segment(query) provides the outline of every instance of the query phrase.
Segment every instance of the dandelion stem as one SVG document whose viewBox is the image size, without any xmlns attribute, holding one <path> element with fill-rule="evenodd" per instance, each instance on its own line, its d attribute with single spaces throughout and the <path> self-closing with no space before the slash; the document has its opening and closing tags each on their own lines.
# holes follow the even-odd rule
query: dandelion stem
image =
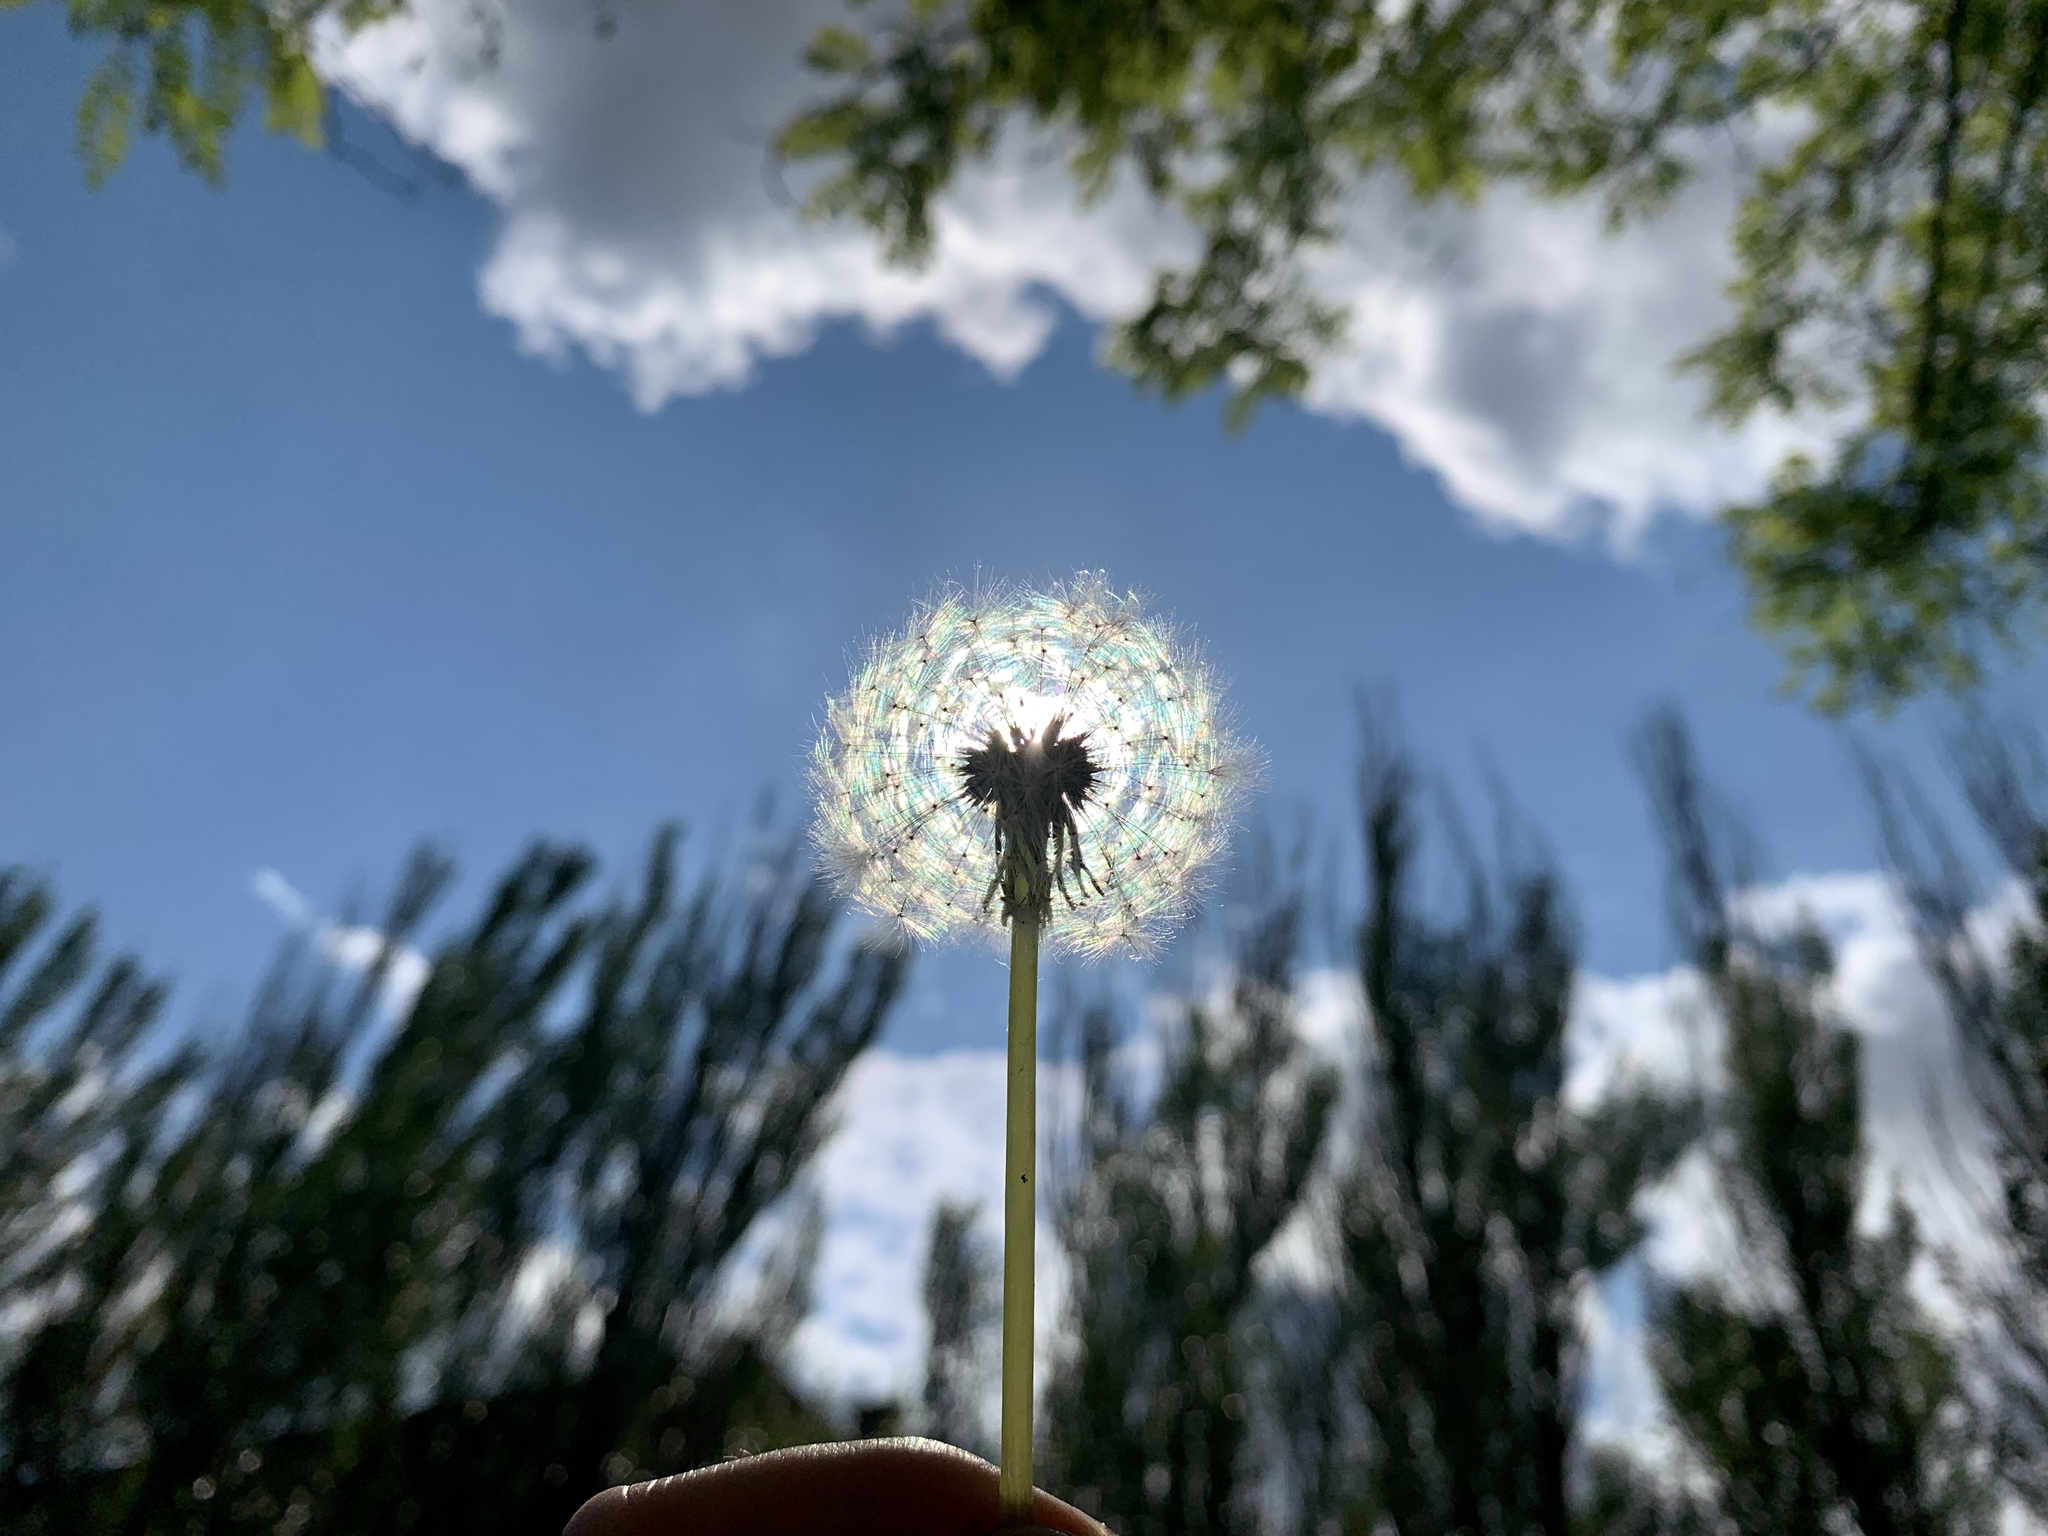
<svg viewBox="0 0 2048 1536">
<path fill-rule="evenodd" d="M 1000 1517 L 1009 1524 L 1031 1524 L 1033 1407 L 1036 1072 L 1036 1010 L 1039 916 L 1021 907 L 1012 916 L 1008 1029 L 1002 1349 L 999 1490 Z"/>
</svg>

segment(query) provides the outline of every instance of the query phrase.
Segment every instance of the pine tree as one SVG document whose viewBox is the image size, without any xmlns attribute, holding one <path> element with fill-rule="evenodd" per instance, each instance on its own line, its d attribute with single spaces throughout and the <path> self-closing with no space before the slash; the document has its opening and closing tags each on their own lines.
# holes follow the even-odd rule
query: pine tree
<svg viewBox="0 0 2048 1536">
<path fill-rule="evenodd" d="M 1573 937 L 1552 875 L 1506 849 L 1504 873 L 1490 880 L 1466 857 L 1467 908 L 1459 921 L 1439 926 L 1420 912 L 1414 766 L 1383 735 L 1368 752 L 1361 778 L 1369 901 L 1360 939 L 1360 969 L 1372 1033 L 1359 1156 L 1341 1187 L 1337 1239 L 1343 1283 L 1330 1384 L 1364 1423 L 1363 1456 L 1306 1472 L 1303 1486 L 1323 1490 L 1324 1514 L 1357 1531 L 1514 1536 L 1573 1529 L 1572 1479 L 1584 1349 L 1573 1315 L 1581 1290 L 1631 1251 L 1642 1231 L 1631 1206 L 1637 1189 L 1666 1169 L 1694 1132 L 1689 1105 L 1640 1094 L 1620 1097 L 1594 1114 L 1574 1115 L 1563 1104 L 1565 1034 L 1575 972 Z"/>
<path fill-rule="evenodd" d="M 998 1261 L 975 1231 L 981 1213 L 978 1203 L 942 1201 L 932 1214 L 922 1292 L 928 1331 L 927 1366 L 921 1397 L 923 1434 L 981 1455 L 990 1453 L 984 1403 L 996 1380 L 991 1333 L 1000 1316 Z"/>
<path fill-rule="evenodd" d="M 1828 1002 L 1829 947 L 1811 927 L 1781 937 L 1760 933 L 1736 920 L 1731 895 L 1750 873 L 1699 784 L 1689 742 L 1676 719 L 1663 715 L 1645 729 L 1640 753 L 1673 865 L 1674 908 L 1684 945 L 1708 984 L 1725 1037 L 1722 1090 L 1710 1099 L 1710 1150 L 1716 1186 L 1739 1239 L 1732 1272 L 1670 1286 L 1655 1308 L 1653 1358 L 1681 1436 L 1711 1481 L 1711 1505 L 1723 1524 L 1757 1536 L 1855 1527 L 1867 1536 L 1936 1536 L 1989 1530 L 1993 1510 L 1971 1444 L 1971 1410 L 1950 1344 L 1932 1327 L 1911 1294 L 1910 1275 L 1921 1247 L 1910 1212 L 1895 1198 L 1881 1233 L 1858 1230 L 1867 1169 L 1857 1042 Z"/>
<path fill-rule="evenodd" d="M 1922 954 L 1946 1002 L 1962 1052 L 1964 1079 L 1980 1117 L 1995 1195 L 1983 1224 L 1999 1240 L 2004 1272 L 1978 1278 L 1973 1299 L 1985 1327 L 1980 1362 L 1998 1391 L 1996 1463 L 2008 1485 L 2044 1517 L 2048 1517 L 2048 765 L 2039 740 L 2019 730 L 2003 732 L 1977 717 L 1956 743 L 1962 786 L 1984 832 L 2023 895 L 2019 919 L 2001 941 L 1987 942 L 1971 923 L 1984 898 L 1958 851 L 1908 782 L 1866 761 L 1866 773 L 1877 801 L 1889 861 L 1915 918 Z"/>
<path fill-rule="evenodd" d="M 1068 1310 L 1072 1334 L 1055 1370 L 1043 1406 L 1053 1485 L 1125 1536 L 1249 1530 L 1253 1479 L 1244 1465 L 1258 1340 L 1254 1336 L 1255 1269 L 1302 1201 L 1322 1148 L 1337 1088 L 1332 1072 L 1314 1064 L 1295 1032 L 1291 984 L 1303 904 L 1297 893 L 1270 901 L 1239 943 L 1227 1007 L 1189 1003 L 1168 1043 L 1155 1100 L 1141 1108 L 1115 1062 L 1114 1018 L 1108 1007 L 1091 1008 L 1083 1021 L 1083 1100 L 1078 1149 L 1056 1196 L 1057 1221 L 1074 1272 Z"/>
<path fill-rule="evenodd" d="M 704 879 L 679 909 L 674 899 L 674 837 L 661 836 L 637 898 L 592 910 L 577 901 L 593 865 L 580 850 L 538 845 L 500 883 L 479 922 L 436 948 L 415 998 L 392 1018 L 386 981 L 449 874 L 431 854 L 415 858 L 382 922 L 383 951 L 355 985 L 337 992 L 332 968 L 301 952 L 281 962 L 235 1042 L 197 1073 L 192 1111 L 155 1138 L 119 1183 L 105 1182 L 86 1240 L 49 1261 L 62 1278 L 104 1270 L 104 1284 L 72 1288 L 31 1328 L 17 1365 L 0 1384 L 7 1436 L 0 1523 L 25 1532 L 558 1530 L 578 1502 L 610 1480 L 712 1460 L 730 1448 L 824 1436 L 828 1428 L 784 1387 L 772 1344 L 712 1328 L 710 1300 L 741 1237 L 791 1185 L 822 1136 L 830 1091 L 878 1028 L 902 979 L 903 960 L 837 939 L 838 906 L 788 851 L 762 865 Z M 553 1253 L 578 1277 L 538 1317 L 521 1314 L 521 1289 Z M 804 1288 L 801 1251 L 769 1298 L 785 1314 Z M 23 1478 L 23 1450 L 52 1441 L 63 1454 Z"/>
</svg>

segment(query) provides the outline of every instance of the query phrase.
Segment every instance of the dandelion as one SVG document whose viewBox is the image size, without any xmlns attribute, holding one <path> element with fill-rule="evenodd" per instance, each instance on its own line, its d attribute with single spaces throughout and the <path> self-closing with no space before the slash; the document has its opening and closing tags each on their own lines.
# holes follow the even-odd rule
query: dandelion
<svg viewBox="0 0 2048 1536">
<path fill-rule="evenodd" d="M 814 762 L 818 849 L 848 897 L 916 939 L 932 940 L 965 930 L 999 939 L 1018 908 L 997 870 L 1012 855 L 1030 867 L 1029 894 L 1053 953 L 1148 955 L 1186 916 L 1205 869 L 1222 849 L 1238 795 L 1250 776 L 1249 753 L 1221 725 L 1216 687 L 1207 670 L 1173 632 L 1092 575 L 1041 593 L 1002 589 L 942 592 L 899 633 L 873 642 L 848 691 L 831 703 Z M 1034 783 L 1052 797 L 1043 807 L 1031 804 Z"/>
<path fill-rule="evenodd" d="M 1189 646 L 1094 574 L 1039 592 L 1012 589 L 946 590 L 915 613 L 907 629 L 872 643 L 847 692 L 831 702 L 814 758 L 815 838 L 826 868 L 855 903 L 916 940 L 970 933 L 1010 943 L 1001 1453 L 1001 1496 L 1005 1517 L 1028 1523 L 1031 1492 L 1031 1296 L 1035 1158 L 1036 978 L 1041 935 L 1053 953 L 1149 955 L 1186 918 L 1206 871 L 1223 849 L 1236 802 L 1253 774 L 1250 751 L 1223 726 L 1215 682 Z"/>
</svg>

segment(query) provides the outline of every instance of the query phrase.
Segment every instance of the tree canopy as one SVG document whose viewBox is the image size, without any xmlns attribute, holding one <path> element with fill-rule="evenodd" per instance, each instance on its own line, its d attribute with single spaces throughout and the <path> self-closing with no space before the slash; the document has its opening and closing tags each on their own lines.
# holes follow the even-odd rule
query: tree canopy
<svg viewBox="0 0 2048 1536">
<path fill-rule="evenodd" d="M 637 893 L 599 904 L 585 899 L 594 863 L 581 849 L 537 842 L 497 884 L 478 919 L 431 950 L 417 994 L 394 1011 L 388 982 L 451 871 L 429 850 L 412 859 L 383 918 L 381 951 L 354 985 L 304 950 L 288 950 L 240 1029 L 215 1051 L 166 1051 L 152 1028 L 165 990 L 126 958 L 94 970 L 91 918 L 59 924 L 47 888 L 19 871 L 0 869 L 0 1319 L 0 1527 L 12 1532 L 555 1530 L 599 1487 L 769 1446 L 831 1437 L 832 1426 L 787 1386 L 781 1344 L 805 1310 L 819 1227 L 800 1215 L 744 1308 L 715 1305 L 739 1243 L 798 1181 L 824 1134 L 831 1095 L 892 1007 L 907 961 L 848 938 L 840 906 L 791 849 L 679 886 L 673 835 L 660 834 Z"/>
<path fill-rule="evenodd" d="M 1855 1528 L 1868 1536 L 1967 1536 L 1994 1528 L 1997 1504 L 1985 1461 L 1972 1454 L 1986 1432 L 1968 1388 L 1955 1336 L 1935 1326 L 1910 1282 L 1924 1248 L 1914 1216 L 1896 1186 L 1881 1230 L 1858 1218 L 1872 1184 L 1859 1045 L 1828 985 L 1834 955 L 1811 921 L 1774 935 L 1744 922 L 1734 882 L 1754 878 L 1701 787 L 1689 738 L 1673 716 L 1654 718 L 1639 737 L 1639 757 L 1668 849 L 1676 926 L 1704 981 L 1723 1033 L 1721 1082 L 1705 1094 L 1709 1134 L 1701 1144 L 1739 1265 L 1654 1288 L 1648 1350 L 1678 1434 L 1702 1472 L 1698 1482 L 1714 1512 L 1745 1533 Z M 2007 1453 L 1997 1470 L 2024 1489 L 2024 1460 Z"/>
<path fill-rule="evenodd" d="M 1366 178 L 1395 177 L 1418 199 L 1471 199 L 1505 181 L 1555 196 L 1599 195 L 1616 223 L 1653 214 L 1732 136 L 1752 163 L 1732 235 L 1737 264 L 1730 323 L 1678 362 L 1704 378 L 1711 415 L 1735 424 L 1762 410 L 1841 409 L 1850 421 L 1827 459 L 1787 458 L 1764 495 L 1726 510 L 1727 532 L 1759 625 L 1786 645 L 1794 676 L 1829 710 L 1976 680 L 1989 650 L 2033 627 L 2048 593 L 2048 483 L 2040 402 L 2048 385 L 2048 0 L 1916 0 L 1883 8 L 1810 0 L 1467 0 L 1390 7 L 1370 0 L 918 0 L 881 20 L 819 31 L 808 58 L 832 90 L 782 132 L 783 155 L 824 164 L 810 209 L 865 220 L 898 261 L 927 255 L 940 194 L 1019 124 L 1064 136 L 1079 193 L 1094 198 L 1125 172 L 1184 213 L 1202 240 L 1194 263 L 1158 272 L 1150 304 L 1111 333 L 1108 359 L 1169 399 L 1224 385 L 1237 421 L 1265 398 L 1299 392 L 1346 319 L 1303 280 L 1302 255 L 1340 238 L 1347 199 Z"/>
<path fill-rule="evenodd" d="M 136 131 L 166 137 L 182 164 L 213 182 L 222 176 L 224 143 L 253 97 L 263 101 L 265 127 L 317 148 L 323 143 L 324 89 L 309 56 L 309 32 L 319 18 L 330 15 L 350 28 L 402 11 L 404 0 L 297 0 L 278 6 L 251 0 L 65 0 L 67 20 L 73 35 L 104 41 L 107 50 L 90 77 L 77 109 L 76 143 L 89 184 L 99 185 L 124 161 Z M 0 0 L 0 10 L 24 7 L 30 0 Z"/>
<path fill-rule="evenodd" d="M 855 0 L 857 25 L 823 27 L 807 52 L 827 91 L 781 130 L 778 153 L 820 166 L 808 209 L 867 222 L 892 258 L 914 264 L 930 254 L 937 200 L 1014 127 L 1046 129 L 1067 142 L 1077 194 L 1095 198 L 1126 173 L 1184 214 L 1201 238 L 1198 258 L 1157 272 L 1151 301 L 1108 334 L 1108 361 L 1170 399 L 1224 386 L 1231 420 L 1304 388 L 1318 359 L 1342 341 L 1347 316 L 1304 280 L 1303 256 L 1342 238 L 1347 200 L 1369 178 L 1393 178 L 1416 198 L 1472 200 L 1509 181 L 1555 197 L 1601 197 L 1616 224 L 1655 214 L 1710 156 L 1737 144 L 1748 182 L 1731 234 L 1737 265 L 1728 324 L 1675 363 L 1704 381 L 1710 416 L 1732 425 L 1761 412 L 1831 411 L 1845 424 L 1827 455 L 1787 457 L 1762 495 L 1724 510 L 1731 556 L 1748 583 L 1753 620 L 1785 647 L 1793 681 L 1826 709 L 1890 705 L 1925 687 L 1968 687 L 1992 654 L 2038 632 L 2048 596 L 2048 478 L 2041 401 L 2048 392 L 2048 0 L 1919 0 L 1878 8 L 1831 0 L 1441 0 L 1406 7 L 1367 0 L 911 0 L 886 11 Z M 226 135 L 254 97 L 271 129 L 321 143 L 325 95 L 307 51 L 316 22 L 358 27 L 404 10 L 404 0 L 64 0 L 73 32 L 108 46 L 78 105 L 78 143 L 89 181 L 105 179 L 137 133 L 165 135 L 185 165 L 217 179 Z"/>
</svg>

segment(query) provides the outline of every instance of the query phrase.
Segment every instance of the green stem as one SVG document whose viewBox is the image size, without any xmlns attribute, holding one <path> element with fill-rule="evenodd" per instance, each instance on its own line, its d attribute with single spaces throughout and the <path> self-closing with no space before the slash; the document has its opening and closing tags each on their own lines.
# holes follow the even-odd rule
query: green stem
<svg viewBox="0 0 2048 1536">
<path fill-rule="evenodd" d="M 1008 1032 L 1000 1446 L 999 1457 L 999 1503 L 1002 1520 L 1014 1524 L 1031 1524 L 1033 1404 L 1036 1074 L 1036 1010 L 1039 922 L 1036 913 L 1018 909 L 1012 916 Z"/>
</svg>

